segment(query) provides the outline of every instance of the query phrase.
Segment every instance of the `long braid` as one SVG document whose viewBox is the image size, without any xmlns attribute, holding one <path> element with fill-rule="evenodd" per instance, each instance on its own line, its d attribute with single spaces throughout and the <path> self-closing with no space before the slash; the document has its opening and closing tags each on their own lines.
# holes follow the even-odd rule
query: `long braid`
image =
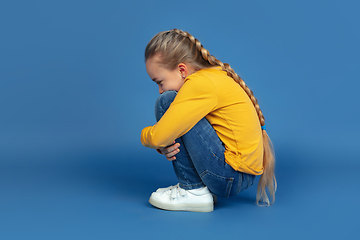
<svg viewBox="0 0 360 240">
<path fill-rule="evenodd" d="M 265 126 L 265 118 L 262 112 L 258 103 L 258 101 L 254 96 L 254 95 L 251 89 L 246 85 L 244 80 L 240 78 L 240 76 L 231 68 L 229 64 L 225 63 L 223 63 L 210 54 L 208 50 L 204 48 L 200 41 L 195 38 L 190 34 L 188 32 L 176 29 L 171 30 L 187 38 L 195 45 L 198 50 L 202 55 L 202 57 L 212 65 L 215 66 L 219 66 L 223 69 L 222 70 L 226 71 L 228 76 L 232 77 L 244 90 L 247 94 L 251 100 L 257 112 L 258 116 L 261 126 Z"/>
<path fill-rule="evenodd" d="M 271 205 L 275 200 L 275 194 L 277 187 L 277 183 L 274 172 L 275 164 L 275 156 L 272 143 L 266 131 L 267 130 L 262 130 L 264 151 L 263 162 L 264 171 L 259 181 L 256 200 L 258 205 L 260 200 L 266 204 L 264 205 Z M 199 40 L 195 38 L 190 34 L 188 32 L 176 29 L 170 31 L 173 31 L 187 38 L 195 45 L 197 49 L 201 54 L 202 58 L 214 66 L 220 66 L 222 70 L 226 71 L 228 76 L 232 77 L 244 90 L 251 100 L 257 112 L 258 116 L 261 126 L 265 126 L 265 118 L 261 110 L 257 99 L 255 98 L 253 93 L 245 83 L 235 71 L 231 68 L 229 64 L 223 63 L 210 54 L 208 50 L 203 47 Z M 269 193 L 272 198 L 272 201 L 270 201 L 265 189 L 269 189 Z"/>
</svg>

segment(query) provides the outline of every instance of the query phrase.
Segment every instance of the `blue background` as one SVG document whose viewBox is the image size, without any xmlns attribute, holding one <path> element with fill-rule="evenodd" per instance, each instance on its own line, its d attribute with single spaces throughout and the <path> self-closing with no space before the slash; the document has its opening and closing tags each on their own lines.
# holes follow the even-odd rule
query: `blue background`
<svg viewBox="0 0 360 240">
<path fill-rule="evenodd" d="M 267 237 L 271 239 L 343 239 L 357 235 L 359 208 L 359 153 L 359 93 L 360 41 L 358 1 L 313 0 L 191 1 L 80 1 L 28 1 L 14 0 L 0 3 L 0 239 L 75 239 L 166 238 L 179 239 L 200 237 L 213 238 L 254 238 Z M 214 212 L 208 214 L 163 211 L 153 208 L 147 201 L 152 191 L 176 183 L 171 164 L 154 151 L 141 146 L 140 133 L 142 128 L 155 123 L 153 109 L 158 93 L 157 87 L 146 74 L 143 56 L 145 45 L 157 32 L 174 28 L 185 30 L 194 35 L 217 58 L 230 64 L 254 92 L 266 117 L 267 128 L 275 146 L 277 158 L 276 172 L 278 180 L 277 202 L 267 209 L 255 205 L 256 186 L 232 198 L 220 198 Z"/>
</svg>

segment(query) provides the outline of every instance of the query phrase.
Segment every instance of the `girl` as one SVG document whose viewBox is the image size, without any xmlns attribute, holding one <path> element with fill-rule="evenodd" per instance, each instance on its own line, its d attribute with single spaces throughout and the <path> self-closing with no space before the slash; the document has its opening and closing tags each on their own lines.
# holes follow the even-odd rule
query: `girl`
<svg viewBox="0 0 360 240">
<path fill-rule="evenodd" d="M 229 65 L 218 60 L 207 51 L 198 40 L 188 33 L 177 29 L 161 32 L 154 36 L 146 47 L 145 54 L 146 70 L 151 79 L 158 85 L 160 95 L 156 102 L 155 111 L 157 124 L 144 128 L 141 133 L 141 141 L 144 146 L 155 149 L 173 163 L 175 173 L 179 181 L 177 185 L 159 189 L 150 196 L 149 203 L 158 208 L 168 210 L 208 212 L 213 211 L 213 195 L 229 197 L 235 195 L 253 185 L 256 175 L 262 175 L 258 184 L 257 203 L 261 201 L 268 205 L 275 201 L 276 182 L 274 171 L 275 160 L 271 142 L 265 130 L 265 121 L 256 99 L 251 91 Z M 271 203 L 264 188 L 267 188 L 272 199 Z"/>
</svg>

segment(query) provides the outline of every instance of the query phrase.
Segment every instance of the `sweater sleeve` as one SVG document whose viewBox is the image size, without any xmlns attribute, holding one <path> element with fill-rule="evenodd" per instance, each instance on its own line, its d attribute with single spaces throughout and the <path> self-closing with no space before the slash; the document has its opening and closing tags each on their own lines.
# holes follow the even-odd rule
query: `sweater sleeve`
<svg viewBox="0 0 360 240">
<path fill-rule="evenodd" d="M 183 85 L 169 108 L 163 116 L 155 125 L 144 128 L 141 133 L 141 141 L 144 146 L 156 149 L 161 147 L 165 147 L 173 143 L 175 139 L 176 139 L 187 133 L 194 125 L 209 113 L 215 109 L 218 101 L 215 87 L 209 79 L 204 76 L 193 74 L 197 76 L 189 76 Z"/>
</svg>

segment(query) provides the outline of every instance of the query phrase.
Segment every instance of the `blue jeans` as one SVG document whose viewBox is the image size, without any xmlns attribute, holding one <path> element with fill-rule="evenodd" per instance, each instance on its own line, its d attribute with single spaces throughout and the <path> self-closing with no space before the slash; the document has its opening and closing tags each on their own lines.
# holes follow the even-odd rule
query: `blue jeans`
<svg viewBox="0 0 360 240">
<path fill-rule="evenodd" d="M 175 140 L 180 146 L 180 151 L 176 156 L 176 160 L 172 161 L 175 173 L 179 181 L 180 187 L 186 190 L 200 188 L 206 186 L 214 195 L 229 197 L 235 195 L 253 185 L 255 179 L 255 175 L 246 174 L 235 170 L 225 162 L 224 151 L 225 153 L 225 146 L 219 138 L 211 124 L 204 117 L 189 131 L 181 137 Z M 159 121 L 177 95 L 177 91 L 168 91 L 160 95 L 156 102 L 155 110 L 156 120 Z"/>
</svg>

